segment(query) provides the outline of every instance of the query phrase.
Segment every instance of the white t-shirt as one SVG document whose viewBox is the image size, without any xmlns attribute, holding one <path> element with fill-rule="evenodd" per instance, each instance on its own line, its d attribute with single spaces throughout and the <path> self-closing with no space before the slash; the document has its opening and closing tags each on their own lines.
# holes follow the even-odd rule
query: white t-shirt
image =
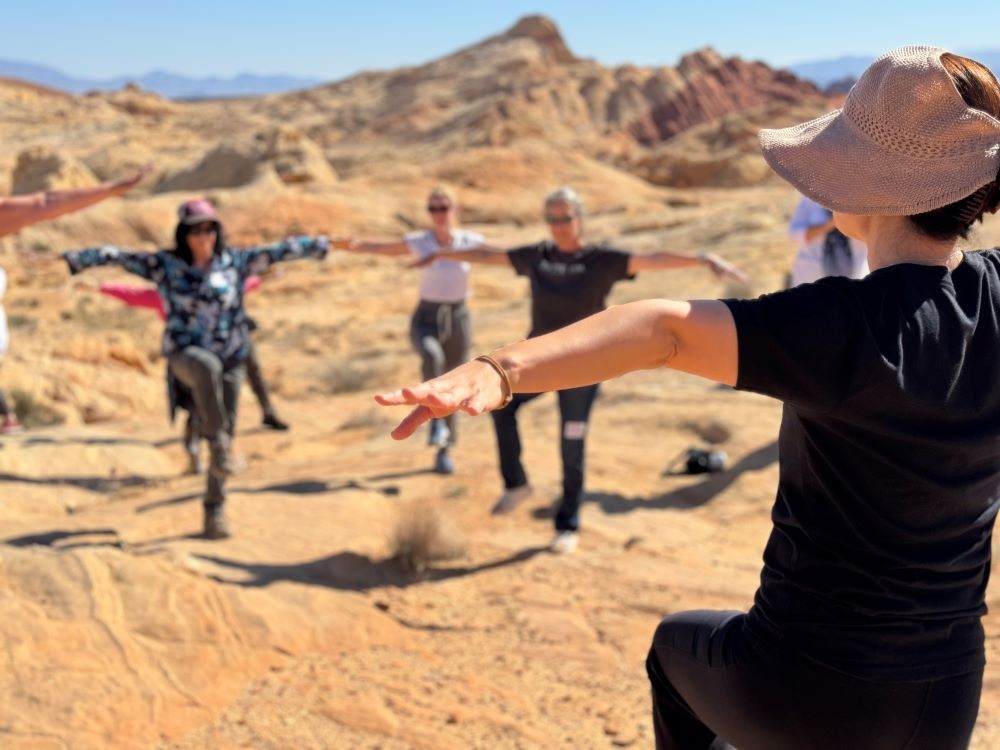
<svg viewBox="0 0 1000 750">
<path fill-rule="evenodd" d="M 437 260 L 422 270 L 420 284 L 420 299 L 424 301 L 453 304 L 464 301 L 469 297 L 468 278 L 470 267 L 468 263 L 451 260 Z M 419 259 L 426 258 L 441 249 L 432 230 L 407 234 L 405 240 L 412 253 Z M 450 249 L 457 251 L 473 249 L 484 243 L 484 238 L 479 234 L 457 229 L 452 231 L 452 244 Z"/>
<path fill-rule="evenodd" d="M 805 235 L 808 228 L 825 224 L 831 215 L 828 210 L 806 197 L 802 197 L 794 213 L 789 226 L 789 237 L 799 248 L 793 263 L 791 285 L 795 286 L 816 281 L 829 275 L 824 266 L 823 252 L 825 236 L 820 235 L 807 242 Z M 861 279 L 869 273 L 866 244 L 853 238 L 848 238 L 851 252 L 850 267 L 845 269 L 848 278 Z"/>
<path fill-rule="evenodd" d="M 9 336 L 6 316 L 2 301 L 6 290 L 7 282 L 7 276 L 4 269 L 0 267 L 0 359 L 6 353 L 9 343 Z"/>
</svg>

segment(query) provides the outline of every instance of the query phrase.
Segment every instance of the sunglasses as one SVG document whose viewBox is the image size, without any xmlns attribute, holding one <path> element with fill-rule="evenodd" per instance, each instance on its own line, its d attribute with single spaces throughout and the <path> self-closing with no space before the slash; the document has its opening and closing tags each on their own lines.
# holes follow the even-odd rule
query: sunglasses
<svg viewBox="0 0 1000 750">
<path fill-rule="evenodd" d="M 442 213 L 447 212 L 451 210 L 451 205 L 431 204 L 427 206 L 427 211 L 433 213 Z"/>
<path fill-rule="evenodd" d="M 547 214 L 544 217 L 547 224 L 552 225 L 563 225 L 571 223 L 577 218 L 575 215 L 570 215 L 558 216 Z"/>
<path fill-rule="evenodd" d="M 215 225 L 209 223 L 195 226 L 188 230 L 188 235 L 202 235 L 215 234 L 217 230 Z"/>
</svg>

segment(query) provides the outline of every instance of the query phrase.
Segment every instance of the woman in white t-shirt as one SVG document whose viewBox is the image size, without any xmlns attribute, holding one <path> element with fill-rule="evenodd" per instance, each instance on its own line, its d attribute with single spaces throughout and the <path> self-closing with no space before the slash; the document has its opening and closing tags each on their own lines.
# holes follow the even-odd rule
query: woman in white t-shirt
<svg viewBox="0 0 1000 750">
<path fill-rule="evenodd" d="M 6 316 L 2 301 L 6 290 L 7 278 L 5 270 L 0 267 L 0 366 L 7 351 L 9 342 L 9 336 Z M 0 434 L 8 434 L 20 431 L 21 427 L 2 389 L 0 389 Z"/>
<path fill-rule="evenodd" d="M 844 236 L 834 225 L 832 212 L 804 195 L 799 202 L 789 224 L 789 238 L 798 248 L 791 272 L 790 287 L 813 282 L 829 276 L 843 276 L 856 279 L 862 278 L 869 273 L 867 247 L 863 241 Z"/>
<path fill-rule="evenodd" d="M 422 268 L 419 289 L 419 302 L 411 321 L 411 340 L 422 361 L 422 374 L 425 380 L 437 377 L 468 360 L 471 338 L 471 325 L 466 302 L 469 296 L 468 276 L 470 267 L 468 263 L 454 260 L 438 260 Z M 476 248 L 484 242 L 482 235 L 458 229 L 458 205 L 454 192 L 445 187 L 436 187 L 428 194 L 427 209 L 431 223 L 431 229 L 412 233 L 399 240 L 377 241 L 363 241 L 347 238 L 333 241 L 332 246 L 346 251 L 391 256 L 414 255 L 419 261 L 444 249 L 462 251 Z M 448 451 L 457 438 L 455 414 L 431 422 L 428 443 L 438 448 L 434 469 L 443 475 L 454 472 L 454 463 Z"/>
</svg>

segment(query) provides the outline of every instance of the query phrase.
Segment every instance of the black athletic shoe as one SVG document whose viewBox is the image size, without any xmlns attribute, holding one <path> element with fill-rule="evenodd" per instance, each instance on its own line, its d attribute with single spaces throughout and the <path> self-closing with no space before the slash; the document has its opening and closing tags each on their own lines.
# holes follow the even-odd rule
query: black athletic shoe
<svg viewBox="0 0 1000 750">
<path fill-rule="evenodd" d="M 204 517 L 203 535 L 205 539 L 216 540 L 225 539 L 232 536 L 231 530 L 222 505 L 205 506 Z"/>
<path fill-rule="evenodd" d="M 448 448 L 441 448 L 438 452 L 436 457 L 434 469 L 435 473 L 449 475 L 455 472 L 455 465 L 447 449 Z"/>
<path fill-rule="evenodd" d="M 289 424 L 283 421 L 273 413 L 269 413 L 264 416 L 262 422 L 263 425 L 277 431 L 284 431 L 289 429 Z"/>
</svg>

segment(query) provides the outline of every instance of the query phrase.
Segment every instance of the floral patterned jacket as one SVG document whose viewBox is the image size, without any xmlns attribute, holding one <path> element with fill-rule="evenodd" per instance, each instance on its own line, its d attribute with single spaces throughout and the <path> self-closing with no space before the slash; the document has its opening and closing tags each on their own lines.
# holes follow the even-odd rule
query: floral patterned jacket
<svg viewBox="0 0 1000 750">
<path fill-rule="evenodd" d="M 328 238 L 300 236 L 267 246 L 248 248 L 227 248 L 214 256 L 209 267 L 203 271 L 187 263 L 170 250 L 151 252 L 129 252 L 114 246 L 103 246 L 65 253 L 64 257 L 72 274 L 97 266 L 115 265 L 153 282 L 162 300 L 166 318 L 162 351 L 166 356 L 190 346 L 200 347 L 216 353 L 223 362 L 241 362 L 249 352 L 249 335 L 244 304 L 245 285 L 249 276 L 258 275 L 274 263 L 310 257 L 321 259 L 327 254 Z"/>
</svg>

